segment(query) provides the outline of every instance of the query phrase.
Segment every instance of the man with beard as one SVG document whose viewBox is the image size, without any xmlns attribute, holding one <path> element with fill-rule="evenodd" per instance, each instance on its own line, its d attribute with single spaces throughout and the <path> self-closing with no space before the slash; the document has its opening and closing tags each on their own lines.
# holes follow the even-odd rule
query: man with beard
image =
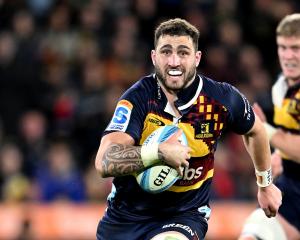
<svg viewBox="0 0 300 240">
<path fill-rule="evenodd" d="M 254 105 L 254 109 L 257 114 L 264 122 L 270 143 L 275 150 L 271 157 L 272 162 L 274 177 L 278 177 L 276 180 L 276 184 L 283 193 L 282 205 L 281 205 L 277 218 L 269 219 L 265 217 L 260 209 L 255 210 L 246 221 L 241 234 L 240 240 L 254 240 L 258 239 L 269 240 L 300 240 L 300 208 L 299 204 L 300 198 L 300 14 L 290 14 L 281 20 L 276 30 L 277 49 L 280 65 L 282 71 L 272 89 L 272 99 L 274 107 L 274 116 L 273 118 L 276 128 L 266 122 L 266 118 L 262 110 L 258 104 Z"/>
<path fill-rule="evenodd" d="M 209 195 L 213 174 L 214 153 L 217 146 L 217 141 L 227 128 L 243 136 L 246 147 L 252 157 L 258 180 L 258 200 L 266 215 L 270 217 L 275 216 L 281 203 L 281 192 L 272 183 L 271 173 L 270 150 L 265 130 L 260 120 L 256 118 L 246 98 L 229 84 L 216 82 L 202 75 L 197 75 L 196 69 L 201 59 L 201 53 L 198 49 L 199 30 L 185 20 L 176 18 L 161 23 L 155 30 L 154 44 L 155 48 L 151 53 L 152 62 L 155 68 L 155 74 L 144 77 L 137 82 L 121 96 L 111 121 L 105 131 L 102 138 L 95 162 L 96 169 L 102 177 L 114 177 L 112 191 L 108 198 L 108 208 L 97 229 L 97 240 L 122 240 L 126 239 L 137 240 L 181 240 L 204 239 L 208 226 L 207 221 L 210 214 Z M 163 163 L 169 165 L 178 171 L 181 177 L 172 187 L 165 191 L 157 194 L 153 194 L 143 191 L 139 186 L 135 178 L 136 173 L 158 163 Z M 181 130 L 176 133 L 179 137 L 182 130 L 187 137 L 189 146 L 184 146 L 178 141 L 166 141 L 160 144 L 142 145 L 144 141 L 154 130 L 165 125 L 177 125 Z"/>
</svg>

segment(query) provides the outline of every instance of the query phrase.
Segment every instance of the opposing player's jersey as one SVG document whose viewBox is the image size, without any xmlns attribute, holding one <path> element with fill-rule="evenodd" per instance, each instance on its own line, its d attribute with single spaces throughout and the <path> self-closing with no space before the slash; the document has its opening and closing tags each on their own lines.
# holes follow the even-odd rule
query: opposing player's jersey
<svg viewBox="0 0 300 240">
<path fill-rule="evenodd" d="M 297 84 L 289 88 L 284 77 L 280 76 L 277 81 L 274 85 L 272 89 L 272 98 L 274 106 L 274 124 L 278 127 L 283 129 L 283 130 L 291 133 L 300 135 L 300 83 Z M 281 152 L 281 155 L 284 161 L 283 162 L 284 174 L 295 179 L 300 180 L 300 164 L 294 161 L 287 155 Z"/>
<path fill-rule="evenodd" d="M 126 91 L 118 103 L 113 117 L 104 134 L 114 131 L 122 131 L 133 137 L 136 145 L 141 145 L 148 135 L 161 126 L 169 124 L 175 124 L 183 130 L 187 137 L 189 145 L 192 149 L 189 167 L 184 169 L 183 178 L 179 180 L 167 191 L 157 194 L 151 194 L 143 191 L 138 185 L 134 176 L 115 177 L 113 181 L 113 189 L 109 197 L 109 203 L 108 214 L 132 220 L 141 220 L 155 216 L 179 213 L 183 211 L 197 209 L 208 217 L 209 213 L 209 195 L 211 183 L 214 172 L 214 153 L 216 149 L 218 140 L 225 130 L 231 130 L 239 134 L 245 134 L 251 129 L 254 123 L 254 113 L 246 98 L 238 92 L 238 90 L 229 84 L 216 82 L 203 76 L 197 76 L 194 82 L 188 87 L 178 93 L 178 99 L 175 104 L 182 116 L 177 119 L 164 94 L 154 74 L 143 78 Z"/>
</svg>

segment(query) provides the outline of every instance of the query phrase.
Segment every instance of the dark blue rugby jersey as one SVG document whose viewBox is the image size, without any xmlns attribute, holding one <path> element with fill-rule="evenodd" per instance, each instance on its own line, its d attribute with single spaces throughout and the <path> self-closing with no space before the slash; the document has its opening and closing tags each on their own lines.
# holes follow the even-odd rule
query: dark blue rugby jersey
<svg viewBox="0 0 300 240">
<path fill-rule="evenodd" d="M 151 194 L 143 191 L 138 185 L 134 176 L 115 177 L 113 181 L 114 186 L 109 198 L 109 206 L 108 213 L 116 216 L 133 220 L 140 220 L 155 216 L 178 213 L 188 210 L 195 209 L 209 205 L 209 193 L 214 170 L 213 164 L 217 141 L 225 130 L 231 130 L 239 134 L 245 134 L 253 127 L 255 117 L 251 107 L 246 98 L 235 88 L 229 84 L 217 82 L 202 76 L 197 76 L 194 82 L 187 88 L 178 93 L 178 99 L 175 104 L 182 116 L 179 120 L 172 114 L 166 97 L 154 75 L 150 75 L 141 79 L 123 94 L 118 103 L 113 117 L 104 134 L 114 131 L 120 131 L 125 132 L 134 138 L 136 145 L 141 145 L 148 135 L 161 126 L 169 124 L 175 124 L 183 130 L 187 137 L 189 145 L 192 149 L 189 168 L 184 169 L 184 177 L 180 179 L 167 191 L 157 194 Z"/>
</svg>

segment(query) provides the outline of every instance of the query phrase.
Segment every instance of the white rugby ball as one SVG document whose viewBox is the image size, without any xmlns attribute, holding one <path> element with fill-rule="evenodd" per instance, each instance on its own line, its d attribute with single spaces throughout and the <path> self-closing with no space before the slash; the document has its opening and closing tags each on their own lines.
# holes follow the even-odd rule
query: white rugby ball
<svg viewBox="0 0 300 240">
<path fill-rule="evenodd" d="M 146 191 L 153 194 L 162 192 L 166 190 L 172 186 L 180 177 L 175 169 L 167 165 L 159 164 L 161 165 L 155 165 L 148 168 L 143 171 L 136 176 L 137 181 L 141 188 Z M 146 145 L 154 143 L 160 143 L 166 141 L 172 137 L 179 129 L 178 127 L 171 125 L 167 125 L 159 128 L 150 134 L 144 142 L 143 145 Z M 187 146 L 188 144 L 186 136 L 183 131 L 178 140 L 184 145 Z"/>
</svg>

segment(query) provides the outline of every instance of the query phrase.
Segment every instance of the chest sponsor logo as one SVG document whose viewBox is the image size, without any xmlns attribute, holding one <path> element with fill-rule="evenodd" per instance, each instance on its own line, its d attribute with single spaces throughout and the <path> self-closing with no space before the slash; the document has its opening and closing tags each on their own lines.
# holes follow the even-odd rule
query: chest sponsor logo
<svg viewBox="0 0 300 240">
<path fill-rule="evenodd" d="M 159 119 L 154 117 L 150 117 L 148 120 L 149 122 L 154 124 L 158 126 L 163 126 L 166 124 L 164 122 Z"/>
<path fill-rule="evenodd" d="M 194 179 L 198 179 L 202 174 L 203 170 L 203 166 L 201 166 L 195 169 L 196 168 L 184 168 L 182 180 L 185 180 L 189 181 Z"/>
</svg>

